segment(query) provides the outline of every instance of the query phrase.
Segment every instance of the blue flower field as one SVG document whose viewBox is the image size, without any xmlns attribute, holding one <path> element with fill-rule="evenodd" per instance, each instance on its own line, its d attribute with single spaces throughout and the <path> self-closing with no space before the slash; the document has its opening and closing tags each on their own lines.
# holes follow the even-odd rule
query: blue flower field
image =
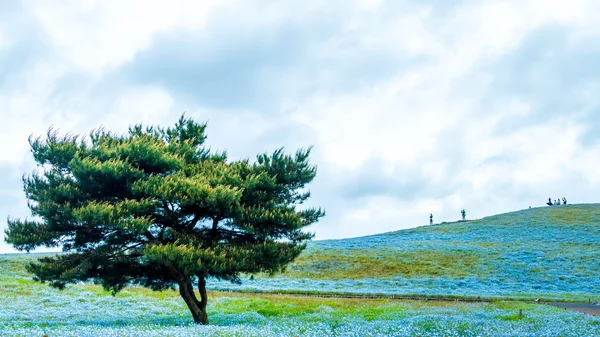
<svg viewBox="0 0 600 337">
<path fill-rule="evenodd" d="M 464 222 L 448 223 L 353 239 L 315 241 L 284 274 L 274 276 L 258 275 L 251 280 L 246 275 L 241 286 L 209 279 L 209 326 L 193 326 L 189 311 L 176 291 L 155 292 L 141 288 L 128 288 L 114 296 L 93 284 L 72 285 L 61 291 L 33 281 L 23 266 L 37 254 L 0 255 L 0 337 L 46 336 L 50 337 L 77 336 L 418 336 L 426 337 L 475 336 L 529 336 L 533 337 L 580 336 L 600 336 L 600 317 L 568 311 L 532 301 L 536 298 L 570 301 L 599 301 L 600 295 L 600 205 L 575 205 L 532 209 Z M 496 299 L 496 301 L 471 303 L 454 301 L 339 298 L 326 298 L 280 295 L 285 292 L 319 294 L 375 294 L 393 296 Z"/>
<path fill-rule="evenodd" d="M 194 326 L 183 302 L 175 291 L 154 292 L 140 288 L 129 288 L 113 297 L 98 286 L 90 285 L 74 285 L 62 291 L 31 281 L 22 268 L 27 259 L 20 256 L 1 256 L 0 261 L 0 290 L 2 294 L 0 305 L 0 335 L 4 337 L 45 336 L 59 337 L 134 336 L 169 336 L 173 337 L 204 336 L 424 336 L 432 337 L 451 336 L 536 336 L 600 336 L 600 317 L 588 316 L 537 303 L 509 302 L 477 303 L 414 301 L 331 299 L 267 295 L 235 294 L 212 292 L 209 307 L 211 326 Z M 523 315 L 518 315 L 521 308 Z"/>
</svg>

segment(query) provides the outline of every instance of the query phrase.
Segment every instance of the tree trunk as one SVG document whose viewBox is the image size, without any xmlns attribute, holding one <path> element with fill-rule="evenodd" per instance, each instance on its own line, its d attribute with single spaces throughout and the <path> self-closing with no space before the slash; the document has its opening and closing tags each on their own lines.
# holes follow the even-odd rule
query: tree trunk
<svg viewBox="0 0 600 337">
<path fill-rule="evenodd" d="M 198 288 L 201 300 L 200 301 L 199 306 L 202 311 L 206 312 L 206 308 L 208 300 L 208 298 L 206 290 L 206 283 L 205 276 L 206 278 L 206 274 L 203 270 L 198 276 Z"/>
<path fill-rule="evenodd" d="M 179 291 L 181 296 L 184 300 L 190 311 L 193 317 L 195 323 L 207 325 L 208 323 L 208 318 L 206 310 L 206 304 L 207 300 L 206 295 L 206 291 L 204 291 L 204 295 L 202 298 L 202 302 L 198 301 L 195 295 L 193 287 L 189 276 L 185 276 L 178 282 L 179 286 Z M 203 282 L 205 277 L 202 277 Z"/>
</svg>

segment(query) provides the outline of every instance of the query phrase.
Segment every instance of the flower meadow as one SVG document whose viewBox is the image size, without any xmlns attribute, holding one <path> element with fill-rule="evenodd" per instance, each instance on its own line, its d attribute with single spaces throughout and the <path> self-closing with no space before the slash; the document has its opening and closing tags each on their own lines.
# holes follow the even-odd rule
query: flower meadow
<svg viewBox="0 0 600 337">
<path fill-rule="evenodd" d="M 209 326 L 196 326 L 177 291 L 156 292 L 138 287 L 127 288 L 114 296 L 93 284 L 71 285 L 61 291 L 33 281 L 23 266 L 37 255 L 0 255 L 0 336 L 172 336 L 436 336 L 536 336 L 600 336 L 600 317 L 581 314 L 534 302 L 534 298 L 599 302 L 600 250 L 600 205 L 578 205 L 526 210 L 472 221 L 442 224 L 359 238 L 313 242 L 287 272 L 273 277 L 259 275 L 251 279 L 245 276 L 241 286 L 209 279 Z M 248 292 L 287 292 L 306 293 L 370 294 L 444 297 L 520 298 L 528 301 L 501 301 L 477 303 L 411 300 L 322 298 L 253 293 Z"/>
<path fill-rule="evenodd" d="M 600 301 L 600 205 L 568 205 L 552 207 L 528 209 L 472 221 L 439 224 L 377 235 L 341 240 L 313 241 L 286 273 L 271 277 L 263 276 L 245 280 L 240 286 L 227 282 L 211 281 L 211 287 L 215 290 L 322 293 L 457 297 L 529 299 Z"/>
<path fill-rule="evenodd" d="M 191 324 L 191 318 L 183 302 L 175 291 L 154 292 L 141 288 L 129 288 L 114 296 L 97 286 L 85 284 L 71 286 L 62 291 L 32 281 L 22 268 L 26 259 L 20 256 L 0 256 L 0 294 L 0 336 L 109 336 L 296 336 L 506 336 L 600 336 L 600 317 L 589 316 L 541 304 L 518 302 L 470 303 L 455 302 L 372 300 L 311 298 L 290 296 L 233 294 L 218 292 L 210 292 L 209 314 L 211 322 L 210 326 L 198 326 Z"/>
</svg>

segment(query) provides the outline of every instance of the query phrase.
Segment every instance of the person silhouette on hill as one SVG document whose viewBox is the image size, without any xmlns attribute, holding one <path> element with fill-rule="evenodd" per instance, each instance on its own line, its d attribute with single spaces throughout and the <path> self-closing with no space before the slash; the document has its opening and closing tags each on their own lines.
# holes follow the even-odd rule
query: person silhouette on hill
<svg viewBox="0 0 600 337">
<path fill-rule="evenodd" d="M 434 215 L 430 214 L 430 225 L 433 225 L 433 216 Z"/>
<path fill-rule="evenodd" d="M 466 212 L 463 208 L 461 211 L 462 219 L 462 221 L 466 221 Z"/>
<path fill-rule="evenodd" d="M 564 205 L 566 205 L 567 204 L 567 200 L 564 196 L 562 200 Z"/>
<path fill-rule="evenodd" d="M 548 206 L 552 206 L 553 204 L 551 198 L 548 198 L 548 202 L 546 203 Z"/>
</svg>

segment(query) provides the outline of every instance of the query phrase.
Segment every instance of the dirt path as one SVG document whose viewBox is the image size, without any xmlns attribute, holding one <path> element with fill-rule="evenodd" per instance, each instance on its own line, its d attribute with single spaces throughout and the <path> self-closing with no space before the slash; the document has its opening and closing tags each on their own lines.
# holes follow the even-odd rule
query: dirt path
<svg viewBox="0 0 600 337">
<path fill-rule="evenodd" d="M 384 295 L 366 295 L 350 294 L 346 295 L 334 294 L 317 294 L 295 293 L 287 293 L 267 292 L 255 291 L 256 292 L 229 290 L 221 292 L 229 292 L 245 294 L 255 294 L 263 296 L 283 296 L 306 297 L 329 298 L 352 299 L 385 299 L 405 301 L 417 300 L 420 301 L 465 302 L 498 302 L 507 301 L 535 303 L 534 301 L 525 299 L 503 298 L 455 298 L 439 296 L 406 296 Z M 542 302 L 545 304 L 569 310 L 596 316 L 600 316 L 600 303 L 576 303 L 554 302 Z"/>
<path fill-rule="evenodd" d="M 433 296 L 417 295 L 412 296 L 404 295 L 371 295 L 349 294 L 345 295 L 339 294 L 298 293 L 292 292 L 260 291 L 222 290 L 213 290 L 217 292 L 245 294 L 267 296 L 283 296 L 304 297 L 327 298 L 354 299 L 379 299 L 398 300 L 402 301 L 406 300 L 429 301 L 452 302 L 488 302 L 511 301 L 519 301 L 528 302 L 527 300 L 519 299 L 502 298 L 458 297 Z"/>
<path fill-rule="evenodd" d="M 545 304 L 551 305 L 569 310 L 575 311 L 587 314 L 596 316 L 600 316 L 600 304 L 584 303 L 567 303 L 553 302 L 549 302 Z"/>
</svg>

